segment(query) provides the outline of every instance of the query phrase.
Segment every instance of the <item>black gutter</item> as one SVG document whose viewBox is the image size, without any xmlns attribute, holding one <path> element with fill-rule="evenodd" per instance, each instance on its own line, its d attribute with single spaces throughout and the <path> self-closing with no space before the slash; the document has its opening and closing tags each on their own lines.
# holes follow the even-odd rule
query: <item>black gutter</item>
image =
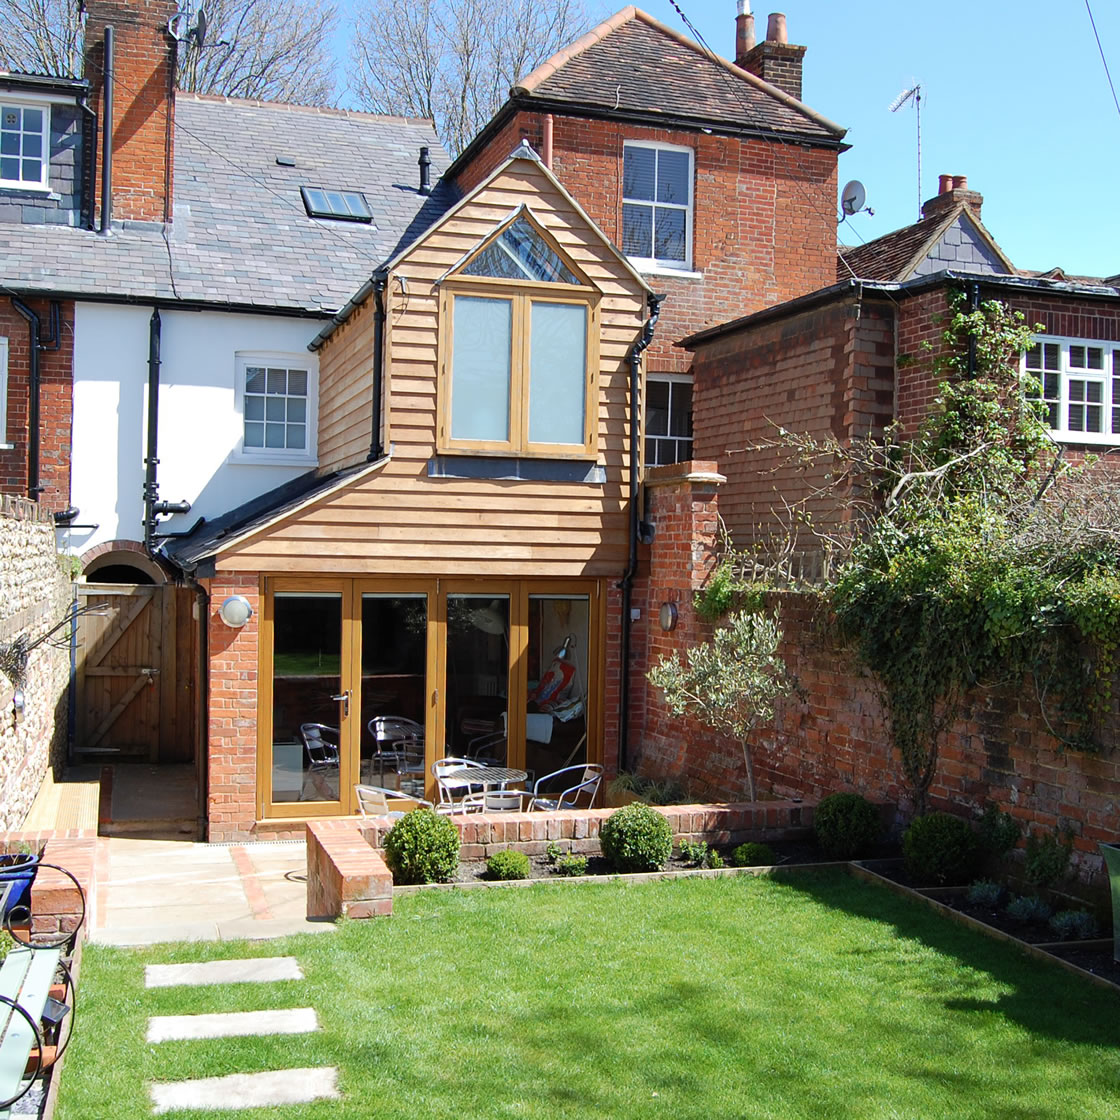
<svg viewBox="0 0 1120 1120">
<path fill-rule="evenodd" d="M 39 289 L 7 284 L 4 291 L 33 299 L 47 298 L 79 302 L 125 306 L 141 305 L 162 310 L 270 315 L 323 320 L 333 318 L 336 313 L 326 310 L 314 310 L 300 307 L 268 306 L 227 301 L 208 301 L 197 299 L 176 299 L 172 297 L 153 297 L 149 294 L 117 294 L 64 289 L 54 287 Z"/>
<path fill-rule="evenodd" d="M 158 411 L 160 378 L 162 325 L 158 309 L 153 309 L 150 321 L 148 369 L 147 453 L 145 460 L 145 482 L 143 488 L 144 516 L 144 538 L 145 550 L 150 556 L 154 556 L 157 521 L 158 515 L 190 512 L 191 505 L 188 501 L 170 502 L 158 501 Z"/>
<path fill-rule="evenodd" d="M 370 451 L 366 462 L 374 462 L 384 457 L 384 450 L 381 437 L 382 419 L 382 394 L 384 363 L 384 331 L 386 316 L 384 295 L 387 282 L 387 274 L 379 272 L 371 276 L 372 289 L 375 300 L 372 404 Z"/>
<path fill-rule="evenodd" d="M 27 497 L 36 502 L 43 488 L 40 482 L 40 419 L 41 375 L 40 354 L 44 351 L 59 349 L 61 335 L 60 306 L 57 300 L 52 300 L 50 306 L 50 333 L 46 342 L 42 339 L 41 322 L 39 315 L 14 294 L 9 298 L 14 310 L 29 323 L 29 392 L 27 478 Z"/>
<path fill-rule="evenodd" d="M 104 36 L 104 53 L 102 69 L 102 98 L 104 121 L 102 140 L 103 149 L 102 156 L 101 208 L 100 234 L 105 235 L 110 232 L 112 212 L 112 185 L 113 86 L 114 64 L 114 30 L 112 26 L 106 26 Z"/>
<path fill-rule="evenodd" d="M 665 294 L 647 296 L 650 314 L 644 325 L 641 335 L 630 350 L 629 410 L 630 418 L 629 465 L 629 548 L 627 567 L 618 586 L 622 591 L 621 623 L 622 632 L 619 727 L 618 771 L 626 769 L 629 726 L 630 667 L 631 653 L 631 616 L 633 581 L 638 566 L 639 516 L 638 504 L 640 471 L 641 395 L 641 354 L 651 344 Z"/>
</svg>

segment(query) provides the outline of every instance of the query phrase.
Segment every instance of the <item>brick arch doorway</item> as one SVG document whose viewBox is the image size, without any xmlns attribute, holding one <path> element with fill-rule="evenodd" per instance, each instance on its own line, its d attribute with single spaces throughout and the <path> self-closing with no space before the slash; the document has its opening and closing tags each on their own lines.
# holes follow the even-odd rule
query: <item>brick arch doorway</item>
<svg viewBox="0 0 1120 1120">
<path fill-rule="evenodd" d="M 168 571 L 130 542 L 114 542 L 82 557 L 84 577 L 76 586 L 77 605 L 98 608 L 79 619 L 75 649 L 75 729 L 72 753 L 75 762 L 196 763 L 204 754 L 198 748 L 201 720 L 201 633 L 197 589 L 175 582 Z"/>
</svg>

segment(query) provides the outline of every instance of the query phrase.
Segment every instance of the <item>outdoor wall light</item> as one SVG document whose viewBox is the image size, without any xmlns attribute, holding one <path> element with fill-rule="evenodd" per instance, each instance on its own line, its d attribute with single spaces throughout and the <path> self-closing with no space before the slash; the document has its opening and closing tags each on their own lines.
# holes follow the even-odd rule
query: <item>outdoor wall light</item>
<svg viewBox="0 0 1120 1120">
<path fill-rule="evenodd" d="M 675 603 L 671 602 L 666 602 L 661 605 L 659 613 L 659 623 L 663 631 L 670 632 L 676 627 L 678 618 L 678 611 Z"/>
<path fill-rule="evenodd" d="M 16 688 L 13 693 L 12 705 L 16 721 L 22 720 L 25 712 L 25 698 L 24 691 L 20 688 Z"/>
<path fill-rule="evenodd" d="M 253 615 L 253 609 L 247 598 L 242 595 L 234 595 L 226 599 L 219 608 L 218 615 L 225 624 L 232 628 L 239 628 L 245 625 Z"/>
</svg>

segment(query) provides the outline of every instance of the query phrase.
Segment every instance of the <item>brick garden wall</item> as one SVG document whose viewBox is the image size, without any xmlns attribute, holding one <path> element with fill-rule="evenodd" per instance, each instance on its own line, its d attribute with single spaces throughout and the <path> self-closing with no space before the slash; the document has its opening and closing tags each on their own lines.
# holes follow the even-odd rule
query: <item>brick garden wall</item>
<svg viewBox="0 0 1120 1120">
<path fill-rule="evenodd" d="M 13 683 L 0 673 L 0 829 L 15 829 L 22 823 L 49 768 L 60 778 L 65 759 L 68 718 L 69 650 L 45 644 L 31 652 L 23 684 L 25 707 L 21 718 L 13 709 Z M 4 499 L 0 503 L 0 643 L 10 643 L 22 636 L 34 641 L 66 616 L 71 604 L 71 584 L 56 552 L 54 527 L 49 514 L 27 501 Z"/>
<path fill-rule="evenodd" d="M 1106 732 L 1105 752 L 1099 756 L 1063 750 L 1049 732 L 1029 686 L 975 689 L 941 747 L 939 766 L 930 793 L 930 807 L 974 818 L 990 800 L 1032 829 L 1070 829 L 1074 835 L 1074 864 L 1084 882 L 1100 876 L 1099 840 L 1120 840 L 1120 734 L 1116 718 Z M 897 753 L 890 748 L 886 716 L 872 679 L 864 674 L 851 651 L 836 644 L 806 595 L 788 593 L 774 596 L 786 634 L 781 653 L 807 693 L 805 698 L 781 702 L 773 725 L 758 729 L 753 746 L 759 788 L 781 798 L 797 796 L 814 801 L 831 792 L 850 790 L 895 807 L 899 826 L 913 814 Z M 633 689 L 645 715 L 632 754 L 636 769 L 651 776 L 677 778 L 697 800 L 734 800 L 744 795 L 745 773 L 739 746 L 692 721 L 674 718 L 636 667 Z M 679 595 L 680 625 L 668 635 L 652 624 L 647 664 L 663 652 L 682 651 L 711 633 L 694 615 L 690 597 L 703 583 L 704 565 L 696 563 L 698 542 L 690 534 L 714 506 L 710 496 L 684 480 L 651 489 L 650 515 L 658 531 L 649 557 L 648 610 L 655 616 L 658 598 Z"/>
</svg>

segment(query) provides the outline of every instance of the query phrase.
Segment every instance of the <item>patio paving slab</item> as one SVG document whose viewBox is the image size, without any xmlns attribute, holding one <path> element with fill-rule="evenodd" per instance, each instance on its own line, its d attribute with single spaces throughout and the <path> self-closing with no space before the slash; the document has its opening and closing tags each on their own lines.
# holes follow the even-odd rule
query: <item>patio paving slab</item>
<svg viewBox="0 0 1120 1120">
<path fill-rule="evenodd" d="M 296 957 L 285 956 L 255 958 L 240 960 L 221 960 L 182 964 L 148 965 L 145 969 L 145 987 L 152 988 L 184 985 L 195 986 L 249 982 L 266 983 L 285 980 L 302 980 L 304 976 Z"/>
<path fill-rule="evenodd" d="M 305 1034 L 318 1030 L 318 1022 L 314 1008 L 299 1008 L 149 1017 L 146 1039 L 150 1044 L 173 1040 L 200 1039 L 227 1037 Z"/>
<path fill-rule="evenodd" d="M 316 1068 L 312 1067 L 175 1082 L 151 1084 L 151 1095 L 155 1113 L 160 1114 L 175 1110 L 196 1109 L 242 1109 L 306 1103 L 321 1099 L 340 1097 L 337 1082 L 338 1070 L 334 1067 Z"/>
</svg>

